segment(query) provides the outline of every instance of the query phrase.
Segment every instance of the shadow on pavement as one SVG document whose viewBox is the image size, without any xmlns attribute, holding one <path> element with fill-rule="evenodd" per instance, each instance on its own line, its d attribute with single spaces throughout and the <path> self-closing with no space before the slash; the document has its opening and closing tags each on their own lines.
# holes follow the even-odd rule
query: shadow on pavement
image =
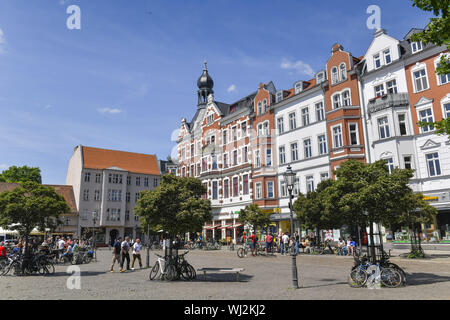
<svg viewBox="0 0 450 320">
<path fill-rule="evenodd" d="M 108 273 L 110 272 L 100 271 L 102 272 L 92 271 L 81 271 L 80 274 L 80 276 L 95 276 Z M 67 277 L 73 274 L 72 273 L 62 272 L 56 272 L 53 274 L 51 274 L 44 277 L 62 277 L 60 276 Z"/>
<path fill-rule="evenodd" d="M 187 282 L 202 282 L 206 283 L 210 282 L 238 282 L 238 281 L 236 281 L 236 274 L 232 273 L 227 274 L 221 273 L 208 272 L 206 275 L 206 281 L 203 274 L 197 274 L 197 277 L 193 280 Z M 239 277 L 239 282 L 245 283 L 245 282 L 249 282 L 253 277 L 252 275 L 248 275 L 240 273 Z"/>
<path fill-rule="evenodd" d="M 414 286 L 430 284 L 438 283 L 443 282 L 450 282 L 450 277 L 448 276 L 440 276 L 435 274 L 427 273 L 409 273 L 411 274 L 407 274 L 407 286 Z"/>
</svg>

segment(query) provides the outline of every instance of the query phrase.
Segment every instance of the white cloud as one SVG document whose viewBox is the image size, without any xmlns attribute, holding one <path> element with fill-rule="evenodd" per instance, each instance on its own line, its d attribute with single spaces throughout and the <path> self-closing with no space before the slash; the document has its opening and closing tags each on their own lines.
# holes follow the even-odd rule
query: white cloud
<svg viewBox="0 0 450 320">
<path fill-rule="evenodd" d="M 296 70 L 298 74 L 299 73 L 305 74 L 309 76 L 314 76 L 315 72 L 314 71 L 309 64 L 302 62 L 304 61 L 299 60 L 294 62 L 289 60 L 285 58 L 283 58 L 283 59 L 280 66 L 283 69 L 292 70 Z"/>
<path fill-rule="evenodd" d="M 10 167 L 6 164 L 0 164 L 0 171 L 2 171 L 7 169 Z"/>
<path fill-rule="evenodd" d="M 227 92 L 232 93 L 230 92 L 235 92 L 236 90 L 236 85 L 233 84 L 229 86 L 227 90 Z"/>
<path fill-rule="evenodd" d="M 122 112 L 122 110 L 114 108 L 106 108 L 108 107 L 104 108 L 97 109 L 98 112 L 102 114 L 117 114 Z"/>
<path fill-rule="evenodd" d="M 0 54 L 5 52 L 4 46 L 6 43 L 6 42 L 3 30 L 0 27 Z"/>
</svg>

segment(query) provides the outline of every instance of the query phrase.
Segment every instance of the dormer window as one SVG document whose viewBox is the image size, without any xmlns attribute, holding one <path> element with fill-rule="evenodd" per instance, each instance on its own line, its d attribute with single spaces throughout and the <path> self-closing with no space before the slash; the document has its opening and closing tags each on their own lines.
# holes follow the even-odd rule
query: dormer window
<svg viewBox="0 0 450 320">
<path fill-rule="evenodd" d="M 303 82 L 301 81 L 294 84 L 296 85 L 294 86 L 295 90 L 295 94 L 297 94 L 301 92 L 303 88 Z"/>
<path fill-rule="evenodd" d="M 380 54 L 376 54 L 375 56 L 374 54 L 374 63 L 375 69 L 377 69 L 381 67 L 381 59 Z"/>
<path fill-rule="evenodd" d="M 343 64 L 340 64 L 340 75 L 341 81 L 343 81 L 347 79 L 347 76 L 346 67 L 345 63 L 341 63 Z"/>
<path fill-rule="evenodd" d="M 207 125 L 209 125 L 213 123 L 214 121 L 214 114 L 211 114 L 207 116 Z"/>
<path fill-rule="evenodd" d="M 413 54 L 417 52 L 422 51 L 423 47 L 421 42 L 412 42 L 411 44 L 412 52 Z"/>
<path fill-rule="evenodd" d="M 278 91 L 276 94 L 276 103 L 280 102 L 281 100 L 282 102 L 283 96 L 283 91 Z"/>
<path fill-rule="evenodd" d="M 383 52 L 385 63 L 386 65 L 390 64 L 392 62 L 391 58 L 390 49 L 388 49 L 384 51 Z"/>
<path fill-rule="evenodd" d="M 316 83 L 318 84 L 325 81 L 325 73 L 323 72 L 321 72 L 317 74 L 316 79 Z"/>
<path fill-rule="evenodd" d="M 332 84 L 336 84 L 338 81 L 338 72 L 337 67 L 333 67 L 331 70 L 331 72 Z"/>
</svg>

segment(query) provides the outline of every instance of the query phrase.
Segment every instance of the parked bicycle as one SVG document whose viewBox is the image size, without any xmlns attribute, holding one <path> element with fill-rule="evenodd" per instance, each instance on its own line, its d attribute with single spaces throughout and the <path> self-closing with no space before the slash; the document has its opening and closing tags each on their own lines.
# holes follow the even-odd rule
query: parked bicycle
<svg viewBox="0 0 450 320">
<path fill-rule="evenodd" d="M 185 280 L 192 280 L 196 278 L 196 272 L 194 268 L 185 260 L 185 255 L 190 251 L 186 251 L 186 252 L 180 255 L 176 256 L 164 256 L 156 254 L 158 258 L 150 273 L 149 278 L 151 280 L 158 278 L 162 280 L 172 281 L 177 280 L 181 277 Z"/>
</svg>

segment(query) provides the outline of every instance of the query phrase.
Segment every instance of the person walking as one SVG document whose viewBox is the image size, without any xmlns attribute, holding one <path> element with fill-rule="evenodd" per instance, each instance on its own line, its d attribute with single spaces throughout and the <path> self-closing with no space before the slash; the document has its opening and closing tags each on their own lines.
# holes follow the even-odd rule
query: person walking
<svg viewBox="0 0 450 320">
<path fill-rule="evenodd" d="M 298 256 L 299 252 L 299 241 L 300 243 L 299 233 L 297 232 L 295 232 L 295 237 L 294 235 L 295 243 L 295 247 L 296 253 Z"/>
<path fill-rule="evenodd" d="M 141 251 L 141 245 L 140 240 L 141 239 L 137 238 L 133 246 L 133 256 L 131 266 L 131 270 L 135 270 L 134 269 L 135 260 L 138 259 L 140 267 L 141 269 L 142 267 L 142 263 L 140 251 Z"/>
<path fill-rule="evenodd" d="M 266 249 L 266 253 L 270 253 L 272 252 L 272 248 L 273 236 L 271 231 L 267 236 L 266 234 L 266 240 L 265 238 L 266 242 L 265 245 Z"/>
<path fill-rule="evenodd" d="M 122 241 L 121 248 L 122 255 L 121 258 L 121 268 L 120 272 L 125 272 L 124 268 L 123 270 L 123 266 L 126 258 L 127 261 L 127 270 L 130 270 L 130 260 L 129 251 L 130 247 L 129 242 L 130 238 L 127 236 L 123 242 Z"/>
<path fill-rule="evenodd" d="M 289 248 L 289 237 L 287 233 L 284 233 L 282 237 L 283 246 L 283 250 L 287 255 Z"/>
<path fill-rule="evenodd" d="M 110 272 L 114 272 L 114 267 L 116 260 L 117 262 L 120 267 L 121 263 L 121 258 L 120 260 L 121 252 L 121 242 L 122 238 L 120 236 L 115 242 L 113 245 L 113 253 L 112 264 L 110 270 Z"/>
</svg>

